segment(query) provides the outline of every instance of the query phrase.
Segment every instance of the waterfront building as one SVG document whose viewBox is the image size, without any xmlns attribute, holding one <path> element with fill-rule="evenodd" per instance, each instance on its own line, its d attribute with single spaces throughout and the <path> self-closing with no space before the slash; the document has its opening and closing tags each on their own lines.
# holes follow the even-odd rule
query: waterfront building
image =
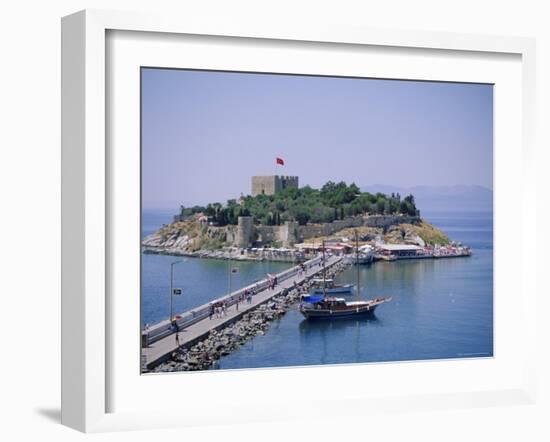
<svg viewBox="0 0 550 442">
<path fill-rule="evenodd" d="M 376 248 L 378 253 L 387 257 L 404 258 L 417 257 L 424 254 L 424 249 L 416 245 L 406 244 L 377 244 Z"/>
<path fill-rule="evenodd" d="M 328 242 L 330 243 L 325 243 L 324 248 L 326 251 L 334 254 L 339 255 L 350 253 L 353 248 L 350 244 L 345 243 L 341 242 Z M 305 253 L 317 253 L 322 252 L 323 248 L 323 243 L 318 241 L 316 242 L 305 242 L 293 245 L 295 248 Z"/>
</svg>

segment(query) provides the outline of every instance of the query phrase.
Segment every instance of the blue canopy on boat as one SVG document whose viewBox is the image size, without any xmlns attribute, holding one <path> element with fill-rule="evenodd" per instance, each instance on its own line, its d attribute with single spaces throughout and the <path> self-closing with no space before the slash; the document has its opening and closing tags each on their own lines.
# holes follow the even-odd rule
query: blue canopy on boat
<svg viewBox="0 0 550 442">
<path fill-rule="evenodd" d="M 303 301 L 307 303 L 311 303 L 312 304 L 317 303 L 323 301 L 324 297 L 325 296 L 315 296 L 309 295 L 311 296 L 307 296 L 303 297 Z"/>
</svg>

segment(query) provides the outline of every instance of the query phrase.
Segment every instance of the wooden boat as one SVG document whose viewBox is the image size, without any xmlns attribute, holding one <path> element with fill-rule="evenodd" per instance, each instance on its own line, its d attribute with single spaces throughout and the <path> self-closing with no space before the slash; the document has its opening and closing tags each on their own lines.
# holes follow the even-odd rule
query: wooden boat
<svg viewBox="0 0 550 442">
<path fill-rule="evenodd" d="M 391 301 L 391 298 L 379 298 L 363 301 L 347 301 L 343 298 L 318 296 L 311 296 L 303 299 L 300 307 L 300 311 L 305 318 L 310 319 L 332 319 L 349 318 L 372 315 L 377 307 L 383 303 Z"/>
<path fill-rule="evenodd" d="M 351 318 L 369 315 L 372 315 L 378 306 L 386 302 L 390 302 L 392 298 L 378 297 L 374 299 L 368 300 L 347 301 L 343 298 L 340 298 L 327 295 L 325 272 L 325 267 L 323 267 L 323 286 L 321 294 L 307 296 L 303 298 L 299 309 L 302 315 L 307 319 L 340 319 Z M 359 266 L 357 266 L 357 297 L 360 293 L 359 288 Z M 325 265 L 324 252 L 324 242 L 323 245 L 323 266 Z M 357 242 L 357 231 L 356 233 L 356 244 Z M 358 248 L 356 245 L 356 250 L 358 254 Z"/>
</svg>

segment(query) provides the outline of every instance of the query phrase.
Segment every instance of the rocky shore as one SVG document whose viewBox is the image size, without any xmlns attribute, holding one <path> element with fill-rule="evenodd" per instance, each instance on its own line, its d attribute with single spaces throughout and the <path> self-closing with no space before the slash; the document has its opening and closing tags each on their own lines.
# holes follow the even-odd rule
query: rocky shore
<svg viewBox="0 0 550 442">
<path fill-rule="evenodd" d="M 158 254 L 176 256 L 181 256 L 201 258 L 205 258 L 242 261 L 264 261 L 287 262 L 296 262 L 303 259 L 304 255 L 300 251 L 293 249 L 276 249 L 272 248 L 264 249 L 245 249 L 234 247 L 225 247 L 219 250 L 208 250 L 188 251 L 184 249 L 173 247 L 163 247 L 149 246 L 143 245 L 143 253 L 148 254 Z"/>
<path fill-rule="evenodd" d="M 206 338 L 189 348 L 181 348 L 173 353 L 170 360 L 153 368 L 150 372 L 165 372 L 205 370 L 213 367 L 219 359 L 236 350 L 254 337 L 264 335 L 271 323 L 284 315 L 299 302 L 302 294 L 308 292 L 312 285 L 310 278 L 297 287 L 285 290 L 279 295 L 274 297 L 268 302 L 259 306 L 251 312 L 247 312 L 236 322 L 219 331 L 212 330 Z M 327 278 L 332 278 L 345 269 L 350 263 L 341 262 L 327 270 Z"/>
</svg>

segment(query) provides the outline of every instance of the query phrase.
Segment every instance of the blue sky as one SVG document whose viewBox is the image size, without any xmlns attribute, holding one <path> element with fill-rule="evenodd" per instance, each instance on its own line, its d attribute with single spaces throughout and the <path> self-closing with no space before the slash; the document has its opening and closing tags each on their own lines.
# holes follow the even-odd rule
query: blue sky
<svg viewBox="0 0 550 442">
<path fill-rule="evenodd" d="M 301 184 L 319 187 L 328 180 L 354 182 L 361 187 L 378 184 L 408 187 L 416 186 L 479 185 L 492 189 L 493 127 L 493 89 L 490 85 L 237 73 L 152 69 L 142 69 L 142 200 L 144 208 L 167 208 L 227 200 L 250 192 L 251 175 L 276 174 L 299 175 Z M 276 166 L 275 157 L 284 157 L 285 167 Z"/>
</svg>

